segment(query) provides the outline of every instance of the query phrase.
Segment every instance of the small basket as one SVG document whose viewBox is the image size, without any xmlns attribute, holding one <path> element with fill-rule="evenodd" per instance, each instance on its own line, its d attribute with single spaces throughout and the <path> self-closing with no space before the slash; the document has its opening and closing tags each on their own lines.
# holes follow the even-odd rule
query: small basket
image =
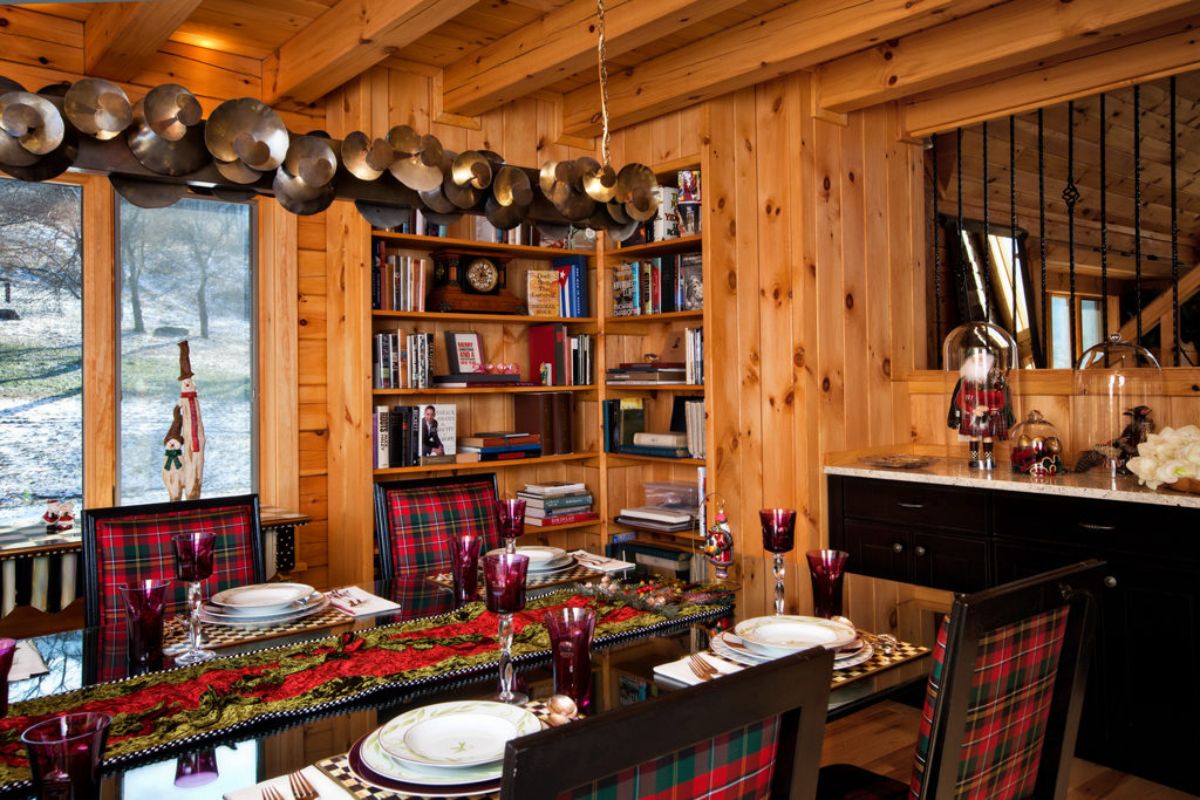
<svg viewBox="0 0 1200 800">
<path fill-rule="evenodd" d="M 1200 494 L 1200 479 L 1183 477 L 1172 483 L 1163 483 L 1162 486 L 1171 490 L 1183 493 L 1187 493 Z"/>
</svg>

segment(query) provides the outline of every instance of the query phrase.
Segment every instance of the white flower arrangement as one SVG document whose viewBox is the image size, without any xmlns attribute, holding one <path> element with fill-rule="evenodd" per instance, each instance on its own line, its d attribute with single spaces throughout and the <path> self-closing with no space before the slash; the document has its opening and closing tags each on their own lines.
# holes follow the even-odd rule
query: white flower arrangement
<svg viewBox="0 0 1200 800">
<path fill-rule="evenodd" d="M 1159 432 L 1149 434 L 1146 441 L 1138 445 L 1138 455 L 1127 462 L 1126 467 L 1137 476 L 1140 484 L 1156 490 L 1161 484 L 1173 484 L 1182 478 L 1200 478 L 1200 427 L 1193 424 L 1176 429 L 1168 426 Z"/>
</svg>

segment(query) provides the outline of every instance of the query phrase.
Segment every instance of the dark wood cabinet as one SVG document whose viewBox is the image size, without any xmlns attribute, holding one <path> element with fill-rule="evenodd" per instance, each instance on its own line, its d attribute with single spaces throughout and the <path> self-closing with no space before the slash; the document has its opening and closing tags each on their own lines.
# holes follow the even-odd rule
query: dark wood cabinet
<svg viewBox="0 0 1200 800">
<path fill-rule="evenodd" d="M 829 476 L 830 542 L 851 554 L 850 571 L 937 588 L 968 592 L 1005 583 L 1089 558 L 1102 558 L 1108 566 L 1078 743 L 1079 756 L 1200 795 L 1200 773 L 1194 767 L 1194 737 L 1184 734 L 1200 712 L 1200 511 L 1144 503 L 1085 499 L 1054 495 L 916 484 L 912 492 L 895 481 Z M 918 516 L 891 508 L 896 502 L 926 503 Z M 961 490 L 965 496 L 960 502 L 947 497 Z"/>
</svg>

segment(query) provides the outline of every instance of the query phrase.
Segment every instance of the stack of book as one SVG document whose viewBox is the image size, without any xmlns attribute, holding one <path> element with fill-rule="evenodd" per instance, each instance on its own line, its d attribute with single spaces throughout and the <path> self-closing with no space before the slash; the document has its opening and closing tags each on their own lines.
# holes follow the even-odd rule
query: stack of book
<svg viewBox="0 0 1200 800">
<path fill-rule="evenodd" d="M 500 431 L 478 432 L 468 437 L 463 437 L 458 440 L 458 449 L 460 453 L 477 455 L 480 462 L 503 461 L 539 457 L 542 453 L 542 440 L 539 434 L 527 432 Z"/>
<path fill-rule="evenodd" d="M 526 501 L 525 524 L 540 527 L 550 527 L 594 520 L 598 518 L 597 512 L 593 510 L 594 499 L 584 483 L 573 483 L 552 481 L 525 485 L 523 490 L 517 492 L 517 497 Z"/>
<path fill-rule="evenodd" d="M 399 253 L 387 253 L 387 241 L 378 240 L 375 245 L 376 250 L 372 274 L 372 309 L 379 310 L 410 311 L 425 312 L 425 297 L 432 280 L 432 266 L 429 260 Z"/>
<path fill-rule="evenodd" d="M 456 406 L 452 404 L 428 404 L 423 406 L 377 406 L 373 414 L 374 467 L 379 469 L 420 466 L 456 462 Z"/>
<path fill-rule="evenodd" d="M 606 371 L 606 379 L 608 383 L 617 383 L 625 385 L 683 384 L 690 373 L 685 362 L 674 362 L 656 361 L 654 362 L 622 362 L 615 368 L 611 368 Z"/>
<path fill-rule="evenodd" d="M 687 432 L 635 432 L 633 436 L 632 443 L 621 447 L 620 452 L 625 454 L 647 456 L 663 458 L 688 458 L 692 457 L 688 444 Z"/>
<path fill-rule="evenodd" d="M 404 334 L 399 331 L 395 333 L 380 333 L 374 335 L 374 389 L 387 389 L 428 388 L 432 385 L 432 367 L 434 360 L 434 335 L 430 333 Z"/>
<path fill-rule="evenodd" d="M 669 532 L 689 531 L 696 527 L 696 516 L 688 512 L 662 506 L 642 506 L 630 508 L 622 508 L 616 519 L 618 523 L 641 529 L 654 531 Z"/>
<path fill-rule="evenodd" d="M 571 334 L 564 323 L 530 325 L 527 332 L 531 381 L 540 385 L 555 386 L 588 385 L 592 383 L 593 369 L 594 337 L 590 334 Z"/>
<path fill-rule="evenodd" d="M 685 328 L 685 346 L 686 364 L 685 380 L 688 385 L 704 385 L 703 340 L 703 328 Z"/>
<path fill-rule="evenodd" d="M 483 215 L 473 217 L 473 237 L 475 241 L 527 246 L 535 244 L 537 240 L 537 234 L 536 227 L 531 223 L 522 223 L 514 228 L 506 230 L 498 229 Z"/>
</svg>

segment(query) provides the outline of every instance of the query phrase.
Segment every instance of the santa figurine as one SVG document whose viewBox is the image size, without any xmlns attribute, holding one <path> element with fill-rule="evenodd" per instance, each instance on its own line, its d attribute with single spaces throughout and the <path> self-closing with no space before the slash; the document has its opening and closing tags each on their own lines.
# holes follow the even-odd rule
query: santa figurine
<svg viewBox="0 0 1200 800">
<path fill-rule="evenodd" d="M 1015 421 L 1005 374 L 991 350 L 983 346 L 972 346 L 966 351 L 951 398 L 947 425 L 969 441 L 970 468 L 989 470 L 995 467 L 994 442 L 1007 440 L 1009 429 Z"/>
</svg>

